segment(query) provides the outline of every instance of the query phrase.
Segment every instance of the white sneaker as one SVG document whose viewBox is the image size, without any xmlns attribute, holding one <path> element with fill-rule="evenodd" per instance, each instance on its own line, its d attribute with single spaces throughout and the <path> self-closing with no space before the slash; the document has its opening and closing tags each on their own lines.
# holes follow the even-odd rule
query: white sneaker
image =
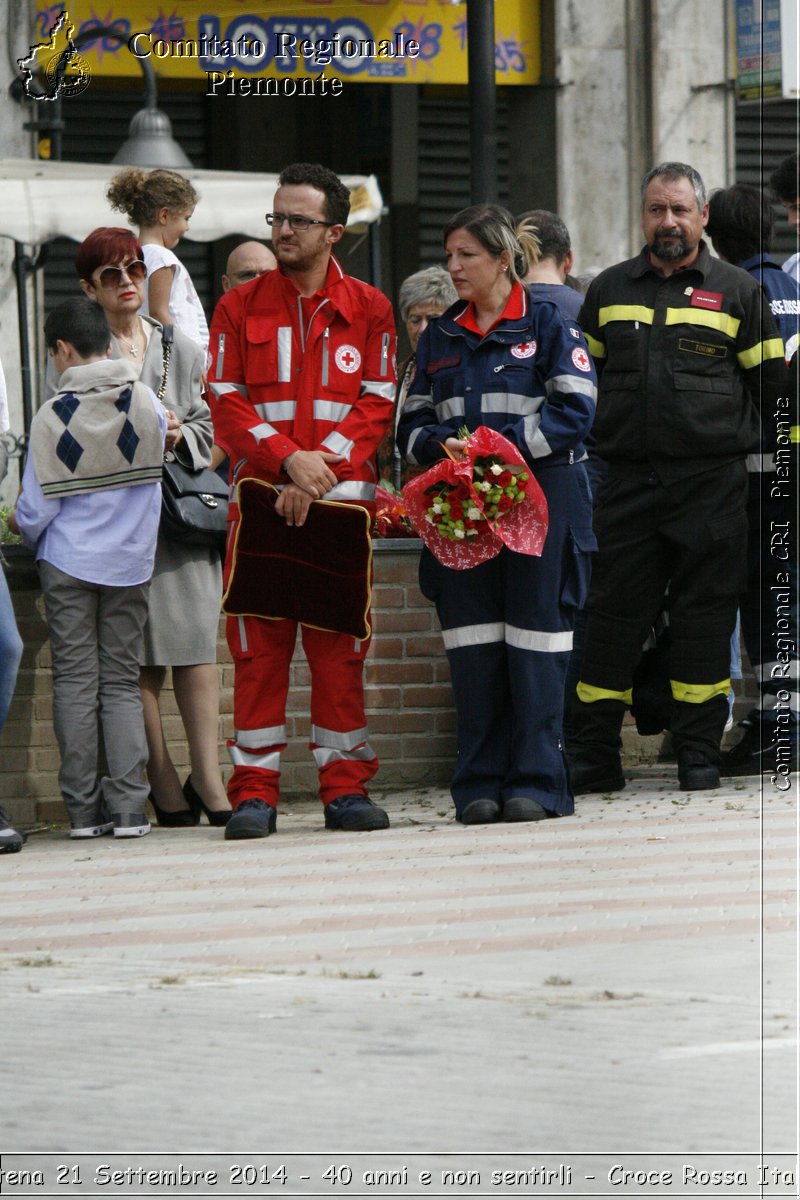
<svg viewBox="0 0 800 1200">
<path fill-rule="evenodd" d="M 114 822 L 110 820 L 109 821 L 80 827 L 72 827 L 70 831 L 70 838 L 77 839 L 89 839 L 98 837 L 111 832 L 114 828 Z"/>
<path fill-rule="evenodd" d="M 145 814 L 141 813 L 115 815 L 113 821 L 113 838 L 130 838 L 141 837 L 151 832 L 151 826 Z"/>
</svg>

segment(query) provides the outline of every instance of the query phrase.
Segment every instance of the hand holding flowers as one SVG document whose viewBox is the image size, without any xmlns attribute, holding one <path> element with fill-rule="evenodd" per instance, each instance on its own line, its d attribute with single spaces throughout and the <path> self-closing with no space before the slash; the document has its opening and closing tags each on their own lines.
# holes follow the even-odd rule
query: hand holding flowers
<svg viewBox="0 0 800 1200">
<path fill-rule="evenodd" d="M 442 564 L 462 569 L 494 557 L 504 545 L 518 552 L 537 555 L 541 554 L 547 529 L 547 505 L 540 488 L 518 450 L 499 433 L 482 426 L 471 434 L 465 429 L 460 430 L 457 439 L 448 439 L 444 448 L 449 458 L 407 484 L 404 493 L 408 513 L 416 532 Z"/>
</svg>

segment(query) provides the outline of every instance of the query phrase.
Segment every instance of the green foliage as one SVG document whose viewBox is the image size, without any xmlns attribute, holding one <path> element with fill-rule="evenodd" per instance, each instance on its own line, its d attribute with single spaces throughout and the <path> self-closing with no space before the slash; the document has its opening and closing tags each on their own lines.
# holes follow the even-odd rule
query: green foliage
<svg viewBox="0 0 800 1200">
<path fill-rule="evenodd" d="M 9 529 L 8 522 L 9 515 L 13 510 L 11 506 L 3 504 L 0 508 L 0 544 L 7 545 L 15 545 L 22 544 L 22 539 L 20 535 L 14 533 Z"/>
</svg>

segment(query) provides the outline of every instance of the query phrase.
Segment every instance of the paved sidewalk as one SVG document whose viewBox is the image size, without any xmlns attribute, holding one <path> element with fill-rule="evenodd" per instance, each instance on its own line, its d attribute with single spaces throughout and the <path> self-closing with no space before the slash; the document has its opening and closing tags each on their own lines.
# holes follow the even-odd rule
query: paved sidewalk
<svg viewBox="0 0 800 1200">
<path fill-rule="evenodd" d="M 254 1145 L 272 1156 L 313 1150 L 352 1159 L 357 1152 L 416 1154 L 440 1176 L 445 1151 L 492 1152 L 494 1165 L 528 1168 L 543 1155 L 587 1161 L 665 1165 L 712 1152 L 733 1168 L 761 1149 L 788 1170 L 797 1147 L 797 796 L 756 780 L 727 781 L 720 791 L 690 794 L 675 790 L 672 767 L 640 768 L 624 793 L 580 799 L 576 817 L 538 824 L 463 828 L 452 821 L 449 797 L 441 791 L 384 795 L 393 828 L 373 834 L 326 833 L 319 808 L 303 805 L 282 808 L 275 838 L 226 844 L 219 829 L 160 830 L 141 840 L 74 842 L 61 833 L 34 834 L 19 855 L 0 857 L 0 1015 L 3 1030 L 2 1165 L 19 1164 L 12 1152 L 58 1151 L 64 1164 L 81 1151 L 239 1152 Z M 507 1194 L 651 1195 L 643 1185 L 593 1192 L 532 1185 Z M 781 1185 L 773 1192 L 714 1187 L 651 1194 L 795 1195 Z M 368 1194 L 418 1194 L 398 1184 Z M 447 1194 L 485 1194 L 455 1181 Z M 486 1194 L 507 1195 L 483 1173 Z"/>
</svg>

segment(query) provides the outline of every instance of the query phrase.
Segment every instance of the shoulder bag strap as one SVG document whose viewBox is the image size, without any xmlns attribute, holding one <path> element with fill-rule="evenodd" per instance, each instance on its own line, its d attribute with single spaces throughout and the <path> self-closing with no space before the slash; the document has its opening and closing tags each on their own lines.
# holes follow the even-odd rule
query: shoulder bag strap
<svg viewBox="0 0 800 1200">
<path fill-rule="evenodd" d="M 158 390 L 156 394 L 159 401 L 163 401 L 166 390 L 171 354 L 171 349 L 174 338 L 174 326 L 170 324 L 162 326 L 162 346 L 163 362 L 162 377 Z"/>
</svg>

